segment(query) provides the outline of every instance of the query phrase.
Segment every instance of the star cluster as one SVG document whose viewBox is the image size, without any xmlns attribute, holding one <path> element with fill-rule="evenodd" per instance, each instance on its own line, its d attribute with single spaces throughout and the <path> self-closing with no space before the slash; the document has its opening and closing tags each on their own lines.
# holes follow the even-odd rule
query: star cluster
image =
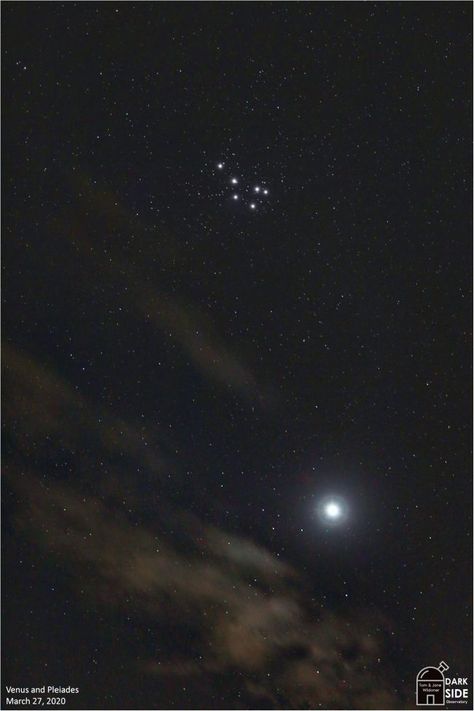
<svg viewBox="0 0 474 711">
<path fill-rule="evenodd" d="M 242 178 L 238 177 L 232 172 L 229 174 L 226 170 L 226 162 L 221 161 L 216 163 L 216 171 L 222 174 L 225 186 L 230 186 L 230 191 L 221 190 L 221 195 L 225 197 L 229 195 L 234 203 L 242 204 L 252 212 L 269 206 L 270 189 L 265 183 L 259 182 L 250 183 Z"/>
</svg>

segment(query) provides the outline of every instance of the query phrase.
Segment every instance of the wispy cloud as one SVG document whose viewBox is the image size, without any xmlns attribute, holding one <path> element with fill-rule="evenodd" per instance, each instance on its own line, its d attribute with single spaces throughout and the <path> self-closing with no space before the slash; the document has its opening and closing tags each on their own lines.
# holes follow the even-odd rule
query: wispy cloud
<svg viewBox="0 0 474 711">
<path fill-rule="evenodd" d="M 74 480 L 59 481 L 41 476 L 38 464 L 41 449 L 60 444 L 75 453 L 85 436 L 97 435 L 98 456 L 105 459 L 120 451 L 133 460 L 160 468 L 159 446 L 140 446 L 140 434 L 123 423 L 119 437 L 115 436 L 117 424 L 110 414 L 99 427 L 86 400 L 60 379 L 18 351 L 8 351 L 5 365 L 10 394 L 8 415 L 19 446 L 6 472 L 21 501 L 16 518 L 16 528 L 49 555 L 60 561 L 80 590 L 98 605 L 123 611 L 139 620 L 146 618 L 158 628 L 173 623 L 185 639 L 192 631 L 193 647 L 170 658 L 159 655 L 130 660 L 130 666 L 138 664 L 144 674 L 187 679 L 210 686 L 229 674 L 237 674 L 242 688 L 256 703 L 281 708 L 396 708 L 402 705 L 379 661 L 384 657 L 387 622 L 378 615 L 354 610 L 347 616 L 325 611 L 307 589 L 297 570 L 251 540 L 209 525 L 165 500 L 169 525 L 164 529 L 159 508 L 155 519 L 138 525 L 127 500 L 128 482 L 126 469 L 113 469 L 109 485 L 92 491 L 80 466 Z M 134 500 L 135 512 L 144 503 Z"/>
</svg>

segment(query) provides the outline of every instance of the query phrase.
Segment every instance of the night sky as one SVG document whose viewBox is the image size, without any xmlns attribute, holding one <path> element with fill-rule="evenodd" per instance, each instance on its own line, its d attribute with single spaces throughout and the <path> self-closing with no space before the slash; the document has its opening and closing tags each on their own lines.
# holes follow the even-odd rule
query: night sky
<svg viewBox="0 0 474 711">
<path fill-rule="evenodd" d="M 462 2 L 386 3 L 47 3 L 3 3 L 3 686 L 74 686 L 80 693 L 66 696 L 66 708 L 99 709 L 312 709 L 415 708 L 415 677 L 420 668 L 446 660 L 454 677 L 471 674 L 471 477 L 471 4 Z"/>
</svg>

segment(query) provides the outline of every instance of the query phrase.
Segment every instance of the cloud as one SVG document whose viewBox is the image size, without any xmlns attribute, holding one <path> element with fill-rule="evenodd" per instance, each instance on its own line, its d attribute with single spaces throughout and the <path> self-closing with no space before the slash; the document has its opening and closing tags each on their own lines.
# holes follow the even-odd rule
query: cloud
<svg viewBox="0 0 474 711">
<path fill-rule="evenodd" d="M 254 400 L 259 393 L 259 388 L 256 378 L 249 368 L 243 365 L 233 352 L 224 345 L 209 317 L 200 310 L 188 304 L 181 304 L 177 300 L 155 296 L 144 299 L 144 314 L 165 332 L 170 332 L 173 338 L 181 345 L 194 365 L 204 376 L 217 383 L 234 389 L 249 400 Z"/>
<path fill-rule="evenodd" d="M 347 616 L 322 609 L 297 570 L 252 540 L 209 525 L 171 501 L 166 491 L 160 434 L 143 439 L 143 431 L 103 410 L 99 416 L 92 405 L 63 379 L 18 350 L 6 348 L 4 358 L 8 431 L 13 444 L 6 469 L 9 486 L 17 492 L 18 505 L 14 520 L 18 534 L 31 540 L 45 555 L 58 561 L 78 594 L 87 595 L 94 605 L 126 614 L 140 624 L 154 625 L 156 636 L 173 624 L 175 647 L 173 655 L 156 653 L 130 658 L 130 669 L 137 667 L 146 677 L 181 680 L 197 685 L 197 691 L 204 700 L 209 690 L 228 682 L 240 704 L 278 708 L 396 708 L 403 705 L 399 695 L 393 691 L 385 655 L 388 624 L 379 614 L 353 610 Z M 74 477 L 56 477 L 49 468 L 57 451 L 68 452 L 74 463 Z M 151 516 L 143 491 L 146 480 L 135 481 L 137 465 L 154 476 L 152 488 L 156 498 Z M 107 462 L 107 477 L 93 465 L 93 461 Z M 93 445 L 93 458 L 83 454 Z"/>
<path fill-rule="evenodd" d="M 295 571 L 253 543 L 237 537 L 227 540 L 225 532 L 204 527 L 201 532 L 214 542 L 206 551 L 197 549 L 190 540 L 189 552 L 178 549 L 152 528 L 137 527 L 122 513 L 93 497 L 83 497 L 71 487 L 36 484 L 31 478 L 23 477 L 18 486 L 26 505 L 17 520 L 18 527 L 33 538 L 41 548 L 57 556 L 66 564 L 82 589 L 98 603 L 126 610 L 128 614 L 148 615 L 156 625 L 174 620 L 182 627 L 194 630 L 202 662 L 181 654 L 171 665 L 166 660 L 154 659 L 143 660 L 142 669 L 149 674 L 214 678 L 230 671 L 241 673 L 248 693 L 297 708 L 313 708 L 319 705 L 334 708 L 381 708 L 380 703 L 395 708 L 397 702 L 386 679 L 378 671 L 380 657 L 383 653 L 383 621 L 375 615 L 354 615 L 350 618 L 329 614 L 320 615 L 298 590 Z M 230 554 L 221 555 L 225 544 Z"/>
<path fill-rule="evenodd" d="M 75 246 L 61 259 L 61 270 L 71 274 L 71 279 L 79 293 L 90 284 L 92 274 L 105 291 L 112 290 L 120 293 L 122 302 L 138 321 L 155 326 L 157 344 L 166 343 L 170 338 L 178 345 L 193 367 L 209 382 L 238 395 L 249 404 L 266 408 L 275 405 L 275 394 L 271 387 L 262 385 L 253 369 L 237 351 L 235 344 L 230 345 L 211 310 L 196 305 L 186 293 L 185 284 L 194 282 L 199 266 L 191 260 L 190 253 L 162 227 L 148 226 L 123 206 L 117 195 L 104 185 L 100 186 L 91 182 L 85 174 L 76 174 L 71 181 L 71 187 L 76 196 L 76 204 L 67 208 L 67 215 L 56 217 L 51 227 L 54 236 L 64 250 L 64 234 L 68 234 L 70 244 Z M 134 251 L 132 260 L 127 245 L 134 244 L 140 238 L 140 251 Z M 184 285 L 177 294 L 176 281 Z M 159 283 L 156 275 L 159 267 Z M 123 234 L 125 239 L 118 238 Z"/>
</svg>

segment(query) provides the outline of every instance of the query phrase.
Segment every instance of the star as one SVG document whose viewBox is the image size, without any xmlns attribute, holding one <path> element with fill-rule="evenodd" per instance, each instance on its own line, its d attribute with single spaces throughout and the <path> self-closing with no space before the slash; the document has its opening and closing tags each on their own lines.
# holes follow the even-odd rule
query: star
<svg viewBox="0 0 474 711">
<path fill-rule="evenodd" d="M 255 186 L 254 189 L 255 192 L 258 193 L 259 193 L 261 189 L 260 186 Z"/>
<path fill-rule="evenodd" d="M 316 513 L 320 521 L 327 526 L 334 526 L 342 524 L 346 522 L 348 518 L 348 507 L 345 501 L 341 497 L 332 495 L 323 498 L 317 505 Z"/>
<path fill-rule="evenodd" d="M 328 518 L 333 520 L 338 519 L 341 515 L 341 508 L 338 503 L 334 501 L 329 501 L 325 506 L 324 510 L 325 514 Z"/>
<path fill-rule="evenodd" d="M 237 200 L 239 199 L 239 195 L 237 194 L 233 194 L 232 197 L 233 200 Z"/>
<path fill-rule="evenodd" d="M 237 185 L 236 184 L 238 183 L 238 179 L 234 177 L 232 178 L 231 179 L 231 184 Z"/>
<path fill-rule="evenodd" d="M 217 164 L 217 168 L 220 170 L 222 170 L 224 167 L 224 163 L 221 162 Z"/>
<path fill-rule="evenodd" d="M 264 195 L 268 195 L 269 193 L 268 189 L 264 189 L 263 192 Z"/>
<path fill-rule="evenodd" d="M 255 208 L 256 210 L 256 204 L 254 203 L 250 203 L 250 209 L 254 210 Z"/>
</svg>

